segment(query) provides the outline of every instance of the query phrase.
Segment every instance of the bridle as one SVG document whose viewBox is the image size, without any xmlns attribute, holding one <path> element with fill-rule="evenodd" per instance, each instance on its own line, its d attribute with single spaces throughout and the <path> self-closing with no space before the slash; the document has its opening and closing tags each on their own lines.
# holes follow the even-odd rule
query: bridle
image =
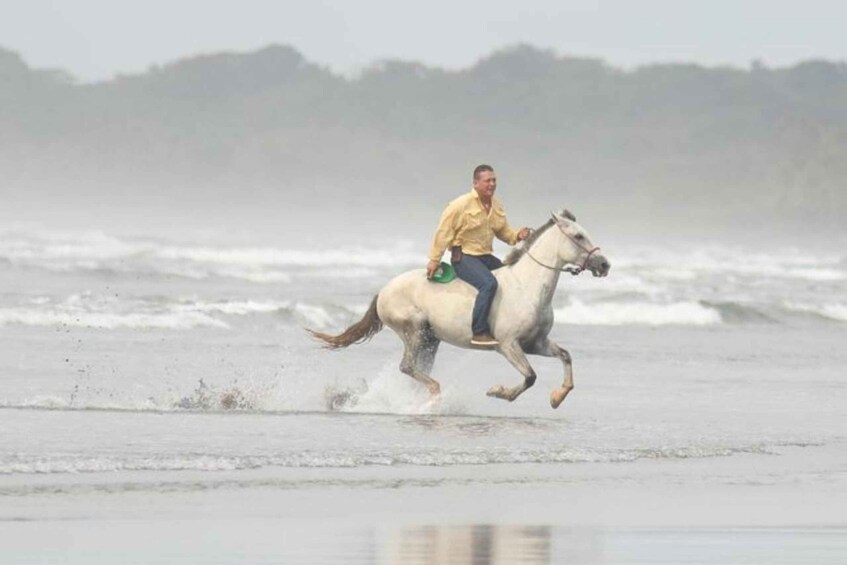
<svg viewBox="0 0 847 565">
<path fill-rule="evenodd" d="M 541 266 L 551 270 L 570 273 L 575 276 L 586 270 L 588 262 L 593 254 L 600 250 L 600 247 L 595 247 L 590 249 L 583 245 L 575 238 L 560 228 L 557 223 L 556 226 L 562 234 L 568 238 L 579 248 L 586 253 L 585 257 L 581 265 L 574 267 L 569 266 L 560 268 L 544 264 L 533 256 L 530 252 L 529 247 L 525 248 L 525 253 L 535 262 Z"/>
</svg>

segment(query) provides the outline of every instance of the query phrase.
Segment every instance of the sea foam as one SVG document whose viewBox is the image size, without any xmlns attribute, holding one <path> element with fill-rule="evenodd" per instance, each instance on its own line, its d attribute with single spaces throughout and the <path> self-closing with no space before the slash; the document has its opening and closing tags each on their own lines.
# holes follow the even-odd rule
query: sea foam
<svg viewBox="0 0 847 565">
<path fill-rule="evenodd" d="M 114 237 L 100 232 L 8 231 L 0 234 L 0 260 L 15 266 L 42 269 L 53 272 L 98 272 L 124 274 L 140 274 L 148 276 L 175 276 L 193 279 L 216 277 L 234 278 L 256 283 L 290 283 L 294 274 L 310 277 L 354 276 L 360 278 L 372 276 L 381 268 L 394 268 L 398 271 L 420 263 L 420 253 L 412 249 L 409 243 L 401 240 L 395 241 L 390 246 L 370 247 L 353 245 L 328 249 L 281 248 L 267 246 L 247 247 L 222 244 L 201 246 L 148 239 Z"/>
<path fill-rule="evenodd" d="M 138 313 L 129 313 L 125 314 L 102 312 L 65 312 L 53 310 L 37 311 L 13 308 L 0 309 L 0 326 L 15 324 L 30 326 L 63 326 L 108 329 L 137 329 L 150 328 L 183 330 L 199 327 L 230 328 L 227 323 L 199 312 L 165 313 L 150 314 Z"/>
<path fill-rule="evenodd" d="M 811 304 L 786 302 L 785 307 L 792 311 L 806 313 L 815 315 L 819 317 L 837 321 L 847 322 L 847 305 L 843 304 L 835 303 L 816 305 Z"/>
<path fill-rule="evenodd" d="M 785 444 L 715 445 L 705 444 L 628 449 L 571 448 L 533 449 L 510 448 L 506 449 L 423 449 L 407 450 L 397 446 L 353 452 L 343 451 L 302 450 L 265 455 L 245 454 L 146 454 L 117 456 L 105 455 L 44 455 L 31 457 L 17 454 L 0 457 L 0 475 L 21 474 L 49 474 L 133 471 L 221 471 L 272 467 L 295 468 L 345 468 L 404 465 L 408 466 L 445 467 L 472 465 L 513 464 L 585 463 L 591 462 L 627 463 L 645 459 L 691 459 L 723 457 L 746 453 L 772 454 Z"/>
<path fill-rule="evenodd" d="M 632 302 L 616 303 L 610 302 L 587 304 L 577 299 L 572 299 L 570 304 L 554 311 L 556 321 L 563 324 L 596 325 L 692 325 L 698 326 L 720 324 L 722 320 L 720 313 L 716 310 L 703 305 L 698 302 L 678 302 L 666 304 L 643 302 Z"/>
</svg>

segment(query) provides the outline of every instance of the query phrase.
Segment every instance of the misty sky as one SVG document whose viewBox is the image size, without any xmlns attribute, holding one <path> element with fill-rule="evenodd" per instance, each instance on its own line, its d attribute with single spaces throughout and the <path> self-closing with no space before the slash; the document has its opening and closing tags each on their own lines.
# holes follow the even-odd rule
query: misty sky
<svg viewBox="0 0 847 565">
<path fill-rule="evenodd" d="M 216 1 L 201 0 L 0 0 L 0 46 L 19 52 L 32 67 L 64 68 L 82 80 L 106 79 L 117 73 L 140 72 L 152 64 L 169 62 L 188 55 L 226 50 L 247 51 L 272 43 L 291 44 L 312 61 L 349 74 L 379 59 L 398 58 L 451 68 L 465 67 L 500 47 L 521 42 L 554 49 L 558 54 L 601 57 L 616 65 L 628 67 L 654 61 L 689 61 L 709 65 L 728 64 L 745 67 L 756 58 L 771 66 L 783 66 L 811 58 L 847 61 L 847 2 L 814 0 L 719 0 L 697 1 L 663 0 L 523 0 L 400 2 L 396 0 L 312 0 L 308 1 L 262 0 Z"/>
</svg>

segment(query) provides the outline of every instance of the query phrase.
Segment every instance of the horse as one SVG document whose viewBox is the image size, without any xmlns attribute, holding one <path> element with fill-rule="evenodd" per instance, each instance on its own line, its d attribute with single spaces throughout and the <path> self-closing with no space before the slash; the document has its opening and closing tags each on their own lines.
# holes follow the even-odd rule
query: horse
<svg viewBox="0 0 847 565">
<path fill-rule="evenodd" d="M 564 383 L 552 391 L 549 403 L 556 410 L 574 387 L 571 354 L 548 338 L 554 322 L 552 300 L 562 271 L 577 274 L 588 269 L 594 277 L 606 277 L 610 269 L 610 263 L 569 211 L 563 209 L 552 213 L 551 219 L 530 234 L 522 247 L 513 249 L 504 261 L 504 266 L 493 271 L 498 286 L 489 317 L 490 328 L 500 344 L 491 348 L 504 356 L 523 377 L 523 382 L 515 387 L 494 386 L 487 391 L 488 396 L 513 401 L 536 382 L 536 374 L 527 358 L 527 354 L 558 358 L 564 365 Z M 480 349 L 472 344 L 471 319 L 477 290 L 459 278 L 445 285 L 429 281 L 424 270 L 416 269 L 399 275 L 387 283 L 373 298 L 367 311 L 361 319 L 338 335 L 306 330 L 328 349 L 336 350 L 369 340 L 386 325 L 398 335 L 405 346 L 399 369 L 425 386 L 434 400 L 440 396 L 440 385 L 430 374 L 440 343 L 445 342 L 460 348 Z"/>
</svg>

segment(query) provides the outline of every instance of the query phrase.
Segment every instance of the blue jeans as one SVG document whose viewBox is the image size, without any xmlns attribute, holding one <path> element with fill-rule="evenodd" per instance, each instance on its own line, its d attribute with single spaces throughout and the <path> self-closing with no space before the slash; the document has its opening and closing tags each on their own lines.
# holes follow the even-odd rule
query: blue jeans
<svg viewBox="0 0 847 565">
<path fill-rule="evenodd" d="M 477 256 L 464 254 L 460 262 L 453 264 L 457 276 L 475 287 L 478 291 L 473 310 L 472 333 L 476 335 L 490 333 L 488 317 L 499 284 L 491 271 L 501 267 L 502 263 L 497 257 L 490 255 Z"/>
</svg>

